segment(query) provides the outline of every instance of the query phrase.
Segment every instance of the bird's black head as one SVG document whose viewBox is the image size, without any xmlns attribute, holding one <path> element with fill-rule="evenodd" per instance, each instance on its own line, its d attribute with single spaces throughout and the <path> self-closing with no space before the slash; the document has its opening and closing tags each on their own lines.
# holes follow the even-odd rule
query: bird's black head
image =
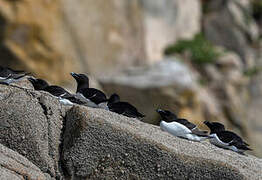
<svg viewBox="0 0 262 180">
<path fill-rule="evenodd" d="M 114 94 L 112 94 L 108 100 L 108 103 L 113 103 L 120 102 L 120 99 L 119 94 L 118 96 L 115 92 Z"/>
<path fill-rule="evenodd" d="M 168 122 L 172 122 L 177 119 L 177 116 L 173 113 L 167 110 L 157 109 L 156 111 L 158 112 L 163 119 L 164 121 Z"/>
<path fill-rule="evenodd" d="M 225 126 L 222 124 L 217 122 L 213 122 L 205 121 L 204 124 L 209 127 L 209 128 L 211 132 L 210 131 L 211 134 L 214 133 L 221 131 L 225 131 Z"/>
<path fill-rule="evenodd" d="M 50 85 L 44 80 L 42 79 L 35 79 L 31 77 L 28 78 L 28 79 L 32 84 L 35 90 L 42 90 L 47 87 Z"/>
<path fill-rule="evenodd" d="M 0 67 L 0 71 L 3 71 L 5 68 L 1 66 Z"/>
<path fill-rule="evenodd" d="M 78 74 L 73 72 L 69 73 L 71 74 L 73 78 L 77 81 L 77 92 L 78 92 L 82 89 L 89 88 L 89 78 L 84 74 Z"/>
</svg>

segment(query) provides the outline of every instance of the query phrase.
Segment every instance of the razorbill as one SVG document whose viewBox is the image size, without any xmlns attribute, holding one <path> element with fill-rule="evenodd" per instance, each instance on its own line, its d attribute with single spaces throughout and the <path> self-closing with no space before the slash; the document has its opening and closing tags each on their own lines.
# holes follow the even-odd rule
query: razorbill
<svg viewBox="0 0 262 180">
<path fill-rule="evenodd" d="M 201 141 L 206 139 L 209 138 L 207 131 L 202 131 L 198 129 L 196 125 L 192 123 L 185 119 L 181 119 L 179 118 L 173 113 L 167 110 L 156 109 L 158 110 L 155 110 L 159 113 L 162 119 L 160 123 L 160 128 L 165 131 L 166 131 L 171 134 L 178 137 L 188 139 L 194 141 Z"/>
<path fill-rule="evenodd" d="M 72 77 L 76 80 L 77 84 L 77 89 L 76 94 L 78 98 L 89 103 L 89 106 L 94 107 L 100 107 L 99 105 L 104 103 L 107 102 L 107 98 L 105 94 L 101 91 L 97 89 L 93 88 L 89 88 L 89 78 L 84 74 L 79 74 L 72 72 L 71 73 Z M 93 105 L 92 103 L 93 101 Z"/>
<path fill-rule="evenodd" d="M 205 121 L 204 124 L 208 126 L 210 130 L 210 136 L 214 138 L 212 138 L 210 139 L 210 143 L 222 148 L 229 149 L 231 150 L 239 153 L 242 154 L 247 150 L 251 150 L 248 146 L 250 145 L 248 144 L 242 140 L 243 139 L 233 132 L 225 130 L 225 126 L 223 124 L 216 122 L 211 122 Z"/>
<path fill-rule="evenodd" d="M 11 83 L 20 81 L 22 78 L 29 74 L 31 74 L 24 71 L 14 70 L 10 68 L 6 67 L 4 67 L 0 66 L 0 83 L 5 84 L 11 84 Z"/>
<path fill-rule="evenodd" d="M 41 79 L 35 79 L 30 77 L 30 78 L 27 79 L 33 84 L 35 90 L 40 90 L 45 91 L 51 94 L 59 99 L 60 103 L 64 104 L 65 105 L 73 105 L 73 103 L 82 104 L 84 104 L 85 103 L 79 100 L 80 99 L 75 98 L 75 96 L 67 91 L 63 88 L 59 86 L 53 85 L 50 86 L 45 80 Z"/>
<path fill-rule="evenodd" d="M 116 93 L 112 94 L 108 100 L 107 106 L 110 111 L 123 115 L 128 117 L 135 118 L 142 118 L 146 116 L 138 112 L 138 110 L 132 105 L 127 102 L 124 102 L 120 101 L 120 97 L 116 94 L 114 94 Z"/>
</svg>

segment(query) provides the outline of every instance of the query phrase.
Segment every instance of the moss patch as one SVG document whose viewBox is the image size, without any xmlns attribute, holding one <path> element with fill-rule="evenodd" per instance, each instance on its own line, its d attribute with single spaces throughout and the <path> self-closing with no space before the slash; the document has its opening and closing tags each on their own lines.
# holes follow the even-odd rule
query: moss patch
<svg viewBox="0 0 262 180">
<path fill-rule="evenodd" d="M 262 67 L 253 67 L 251 68 L 250 68 L 244 71 L 244 75 L 249 77 L 254 76 L 261 72 L 262 68 Z"/>
<path fill-rule="evenodd" d="M 220 53 L 218 53 L 212 43 L 208 41 L 204 38 L 203 34 L 198 34 L 191 40 L 181 40 L 177 42 L 177 43 L 166 48 L 164 52 L 165 55 L 171 55 L 175 53 L 182 53 L 187 50 L 187 51 L 191 52 L 192 57 L 191 58 L 194 63 L 198 64 L 213 63 L 219 57 Z"/>
</svg>

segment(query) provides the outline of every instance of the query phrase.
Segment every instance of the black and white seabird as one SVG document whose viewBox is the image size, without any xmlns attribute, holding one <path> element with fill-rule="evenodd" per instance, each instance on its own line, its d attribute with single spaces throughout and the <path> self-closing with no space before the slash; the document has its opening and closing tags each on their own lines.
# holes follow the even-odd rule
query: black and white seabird
<svg viewBox="0 0 262 180">
<path fill-rule="evenodd" d="M 123 115 L 128 117 L 135 118 L 142 118 L 146 116 L 138 112 L 138 110 L 132 105 L 127 102 L 124 102 L 120 101 L 120 97 L 116 94 L 114 94 L 116 93 L 112 94 L 108 100 L 107 106 L 110 111 Z"/>
<path fill-rule="evenodd" d="M 49 86 L 49 85 L 45 80 L 41 79 L 37 79 L 30 77 L 28 79 L 31 83 L 33 85 L 34 89 L 38 91 L 38 90 L 42 90 Z"/>
<path fill-rule="evenodd" d="M 103 107 L 102 104 L 104 104 L 106 101 L 107 103 L 107 98 L 105 94 L 101 91 L 97 89 L 93 88 L 89 88 L 89 78 L 84 74 L 79 74 L 72 72 L 71 73 L 72 77 L 77 81 L 77 89 L 76 94 L 78 98 L 84 101 L 87 101 L 90 107 Z"/>
<path fill-rule="evenodd" d="M 201 141 L 206 139 L 209 138 L 207 131 L 202 131 L 198 129 L 196 125 L 192 123 L 185 119 L 180 119 L 173 113 L 167 110 L 156 109 L 158 110 L 155 110 L 159 113 L 162 119 L 160 123 L 160 128 L 165 131 L 177 137 L 188 139 L 194 141 Z"/>
<path fill-rule="evenodd" d="M 33 84 L 35 90 L 40 90 L 45 91 L 53 95 L 54 96 L 58 97 L 59 100 L 62 104 L 67 105 L 73 105 L 73 103 L 82 104 L 84 104 L 85 103 L 81 101 L 76 98 L 75 97 L 75 96 L 67 91 L 63 88 L 59 86 L 53 85 L 50 86 L 45 80 L 41 79 L 35 79 L 30 77 L 30 78 L 27 79 Z"/>
<path fill-rule="evenodd" d="M 31 73 L 28 73 L 24 71 L 14 70 L 10 68 L 6 67 L 4 67 L 0 66 L 0 83 L 4 84 L 8 84 L 7 85 L 20 80 L 27 75 Z"/>
<path fill-rule="evenodd" d="M 243 154 L 243 152 L 247 150 L 251 150 L 248 146 L 250 145 L 248 144 L 242 140 L 243 139 L 233 132 L 229 131 L 226 131 L 224 125 L 220 123 L 216 122 L 211 122 L 205 121 L 204 124 L 208 126 L 210 130 L 210 136 L 214 138 L 212 138 L 210 139 L 210 143 L 222 148 L 229 149 L 236 152 Z"/>
</svg>

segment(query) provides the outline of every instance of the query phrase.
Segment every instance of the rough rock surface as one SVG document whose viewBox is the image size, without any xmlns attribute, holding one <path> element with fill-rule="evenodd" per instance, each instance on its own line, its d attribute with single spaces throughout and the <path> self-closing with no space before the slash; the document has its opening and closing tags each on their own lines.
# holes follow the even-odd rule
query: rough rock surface
<svg viewBox="0 0 262 180">
<path fill-rule="evenodd" d="M 130 65 L 140 64 L 144 64 L 148 61 L 156 60 L 162 55 L 162 51 L 169 43 L 181 38 L 189 38 L 199 31 L 201 13 L 199 1 L 183 0 L 167 0 L 158 2 L 145 0 L 104 1 L 100 0 L 93 1 L 89 0 L 84 1 L 64 0 L 51 1 L 43 0 L 36 1 L 26 0 L 7 1 L 3 0 L 0 4 L 0 64 L 3 65 L 22 68 L 33 72 L 40 77 L 62 84 L 69 81 L 69 71 L 87 72 L 95 74 L 99 74 L 113 71 L 124 68 Z"/>
<path fill-rule="evenodd" d="M 0 1 L 0 24 L 1 28 L 0 33 L 0 64 L 2 65 L 25 69 L 34 73 L 46 79 L 51 79 L 55 82 L 62 82 L 69 76 L 68 74 L 72 68 L 77 68 L 77 62 L 74 62 L 69 40 L 66 29 L 63 24 L 61 10 L 59 1 L 50 1 L 42 0 L 38 1 L 22 0 L 18 0 L 14 1 Z"/>
<path fill-rule="evenodd" d="M 18 153 L 0 144 L 0 179 L 9 180 L 24 180 L 28 179 L 35 180 L 41 180 L 52 179 L 47 174 L 43 174 L 39 168 L 24 157 Z"/>
<path fill-rule="evenodd" d="M 200 1 L 182 0 L 163 0 L 159 1 L 145 0 L 140 0 L 142 8 L 143 17 L 144 40 L 146 57 L 145 58 L 150 61 L 158 61 L 163 59 L 163 50 L 170 44 L 175 42 L 180 39 L 189 39 L 193 37 L 196 33 L 200 31 L 201 13 L 201 6 Z"/>
<path fill-rule="evenodd" d="M 220 0 L 216 1 L 208 1 L 211 2 L 207 5 L 208 11 L 204 19 L 204 28 L 205 36 L 211 41 L 215 44 L 222 46 L 226 48 L 239 54 L 242 59 L 244 60 L 246 65 L 250 66 L 254 66 L 254 59 L 250 58 L 251 46 L 252 42 L 258 39 L 259 33 L 258 27 L 254 20 L 252 19 L 250 11 L 250 1 L 246 0 L 239 1 L 229 0 L 227 1 Z"/>
<path fill-rule="evenodd" d="M 160 130 L 159 127 L 143 123 L 135 119 L 125 117 L 100 109 L 94 109 L 78 106 L 74 106 L 67 114 L 63 145 L 63 160 L 69 176 L 76 178 L 86 178 L 91 179 L 102 178 L 143 179 L 262 179 L 262 160 L 251 156 L 246 156 L 240 155 L 231 151 L 220 149 L 207 142 L 198 143 L 177 138 Z"/>
<path fill-rule="evenodd" d="M 257 147 L 255 150 L 256 153 L 259 154 L 258 157 L 262 157 L 262 122 L 260 117 L 262 117 L 262 110 L 261 112 L 262 106 L 262 98 L 261 100 L 262 94 L 262 82 L 261 84 L 262 78 L 262 72 L 259 70 L 257 73 L 252 76 L 248 87 L 250 91 L 250 100 L 247 106 L 247 119 L 249 120 L 249 124 L 252 128 L 253 133 L 252 136 L 251 140 L 255 143 Z M 260 42 L 260 53 L 258 58 L 256 67 L 261 68 L 262 66 L 262 42 Z"/>
<path fill-rule="evenodd" d="M 59 164 L 59 147 L 63 116 L 62 118 L 63 111 L 57 99 L 56 99 L 47 93 L 43 92 L 42 93 L 27 89 L 3 85 L 0 85 L 0 98 L 1 102 L 0 107 L 0 125 L 5 127 L 1 128 L 0 139 L 0 143 L 24 156 L 40 168 L 43 172 L 48 173 L 53 177 L 59 177 L 61 176 Z"/>
</svg>

